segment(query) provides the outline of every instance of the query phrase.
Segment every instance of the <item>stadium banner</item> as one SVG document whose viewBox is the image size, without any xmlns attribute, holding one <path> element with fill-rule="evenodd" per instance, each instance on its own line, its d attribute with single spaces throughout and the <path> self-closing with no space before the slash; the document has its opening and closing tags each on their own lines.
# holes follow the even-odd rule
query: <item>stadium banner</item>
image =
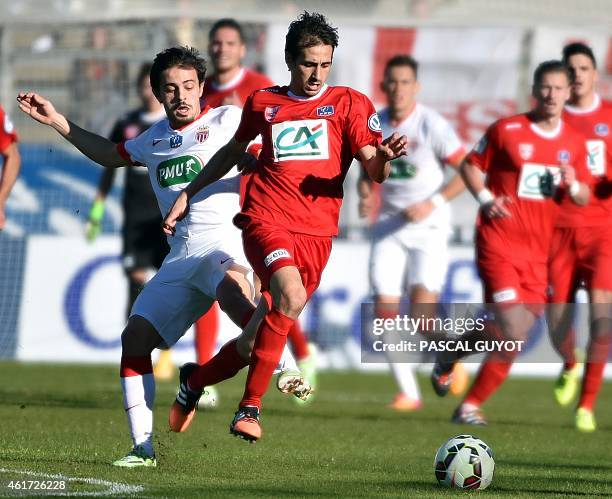
<svg viewBox="0 0 612 499">
<path fill-rule="evenodd" d="M 120 358 L 120 336 L 125 324 L 127 286 L 120 259 L 120 238 L 116 236 L 103 236 L 94 244 L 87 244 L 81 237 L 29 236 L 27 246 L 22 301 L 18 323 L 17 359 L 26 361 L 108 363 L 117 363 Z M 331 256 L 320 286 L 302 315 L 302 324 L 310 339 L 319 345 L 318 362 L 321 368 L 342 369 L 385 370 L 385 364 L 362 364 L 361 359 L 361 305 L 370 300 L 367 274 L 370 245 L 366 242 L 335 241 Z M 444 302 L 478 303 L 481 299 L 481 286 L 473 261 L 473 249 L 469 247 L 451 247 L 449 269 L 442 297 Z M 173 349 L 173 358 L 176 364 L 194 360 L 193 335 L 190 330 Z M 557 374 L 557 365 L 520 364 L 515 371 L 527 374 Z M 224 314 L 220 314 L 219 346 L 240 332 Z M 537 341 L 547 341 L 546 335 L 540 335 Z"/>
<path fill-rule="evenodd" d="M 517 109 L 523 30 L 518 28 L 474 28 L 470 29 L 437 27 L 417 28 L 381 28 L 362 26 L 339 26 L 341 37 L 334 58 L 334 65 L 328 84 L 350 86 L 370 96 L 377 107 L 384 107 L 384 96 L 380 88 L 385 62 L 396 54 L 411 54 L 419 63 L 419 77 L 421 88 L 418 99 L 444 114 L 457 130 L 461 139 L 469 146 L 477 142 L 488 126 L 497 119 L 514 113 Z M 273 24 L 268 27 L 264 53 L 266 72 L 272 80 L 279 84 L 287 84 L 288 76 L 283 51 L 279 49 L 278 41 L 285 38 L 287 27 L 284 23 Z"/>
</svg>

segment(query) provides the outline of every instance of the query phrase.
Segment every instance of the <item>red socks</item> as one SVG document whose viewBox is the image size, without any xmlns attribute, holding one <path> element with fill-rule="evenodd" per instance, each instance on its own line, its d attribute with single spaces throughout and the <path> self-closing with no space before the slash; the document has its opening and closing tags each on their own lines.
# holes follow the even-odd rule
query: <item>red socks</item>
<svg viewBox="0 0 612 499">
<path fill-rule="evenodd" d="M 200 391 L 206 386 L 210 386 L 235 376 L 238 372 L 249 363 L 248 360 L 244 360 L 239 354 L 236 347 L 236 338 L 225 344 L 215 356 L 206 363 L 193 371 L 188 380 L 189 387 L 195 391 Z"/>
<path fill-rule="evenodd" d="M 219 308 L 216 301 L 211 308 L 195 322 L 195 344 L 197 363 L 201 365 L 205 363 L 212 358 L 217 341 L 219 324 Z"/>
<path fill-rule="evenodd" d="M 273 307 L 270 312 L 266 315 L 259 328 L 251 358 L 251 362 L 248 374 L 243 398 L 239 405 L 240 407 L 249 406 L 261 407 L 261 398 L 266 391 L 275 369 L 280 361 L 289 331 L 295 323 L 294 319 L 284 315 Z"/>
<path fill-rule="evenodd" d="M 491 353 L 480 367 L 478 374 L 464 400 L 467 403 L 479 406 L 492 396 L 495 391 L 501 386 L 507 377 L 513 363 L 514 356 L 509 354 L 501 355 L 497 353 Z"/>
<path fill-rule="evenodd" d="M 293 325 L 289 331 L 288 335 L 288 339 L 290 343 L 293 354 L 296 360 L 299 361 L 309 356 L 309 351 L 306 337 L 300 325 L 299 321 L 296 320 Z"/>
<path fill-rule="evenodd" d="M 610 339 L 607 334 L 595 338 L 591 338 L 588 349 L 588 361 L 585 367 L 583 379 L 581 397 L 578 406 L 593 410 L 601 385 L 610 343 Z"/>
</svg>

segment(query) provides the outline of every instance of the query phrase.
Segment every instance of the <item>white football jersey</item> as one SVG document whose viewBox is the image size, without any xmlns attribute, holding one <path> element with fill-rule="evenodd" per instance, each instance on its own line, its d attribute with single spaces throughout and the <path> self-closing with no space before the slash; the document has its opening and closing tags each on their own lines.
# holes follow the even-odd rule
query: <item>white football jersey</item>
<svg viewBox="0 0 612 499">
<path fill-rule="evenodd" d="M 426 200 L 439 191 L 444 181 L 444 162 L 462 149 L 460 140 L 450 124 L 436 111 L 417 102 L 409 117 L 395 127 L 390 124 L 391 119 L 387 108 L 379 113 L 384 138 L 396 132 L 408 137 L 408 154 L 391 162 L 391 172 L 389 178 L 382 184 L 380 217 L 397 213 L 412 204 Z M 449 210 L 446 205 L 434 211 L 426 222 L 430 226 L 436 217 L 447 218 L 442 212 Z"/>
<path fill-rule="evenodd" d="M 167 119 L 161 120 L 137 137 L 124 143 L 124 147 L 133 163 L 138 163 L 147 167 L 151 183 L 163 216 L 168 212 L 181 190 L 195 178 L 215 153 L 233 137 L 241 119 L 241 110 L 235 106 L 222 106 L 214 109 L 208 108 L 192 123 L 176 130 L 171 127 Z M 200 191 L 191 201 L 189 213 L 182 221 L 177 222 L 175 237 L 168 238 L 170 245 L 182 238 L 186 238 L 206 231 L 233 227 L 232 218 L 240 209 L 239 198 L 240 175 L 235 166 L 227 175 Z"/>
</svg>

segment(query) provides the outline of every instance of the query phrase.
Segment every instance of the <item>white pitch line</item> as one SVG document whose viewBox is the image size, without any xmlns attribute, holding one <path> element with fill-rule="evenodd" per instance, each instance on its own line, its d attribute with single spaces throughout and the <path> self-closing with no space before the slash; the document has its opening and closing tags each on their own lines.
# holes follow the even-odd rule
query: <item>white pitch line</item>
<svg viewBox="0 0 612 499">
<path fill-rule="evenodd" d="M 0 474 L 4 473 L 7 474 L 12 473 L 54 480 L 64 480 L 68 482 L 75 481 L 82 482 L 103 487 L 107 487 L 108 490 L 75 492 L 55 490 L 20 489 L 15 494 L 17 496 L 27 492 L 27 495 L 42 495 L 65 496 L 99 496 L 132 495 L 144 491 L 144 487 L 139 485 L 133 485 L 86 477 L 70 477 L 60 474 L 50 474 L 27 470 L 16 470 L 0 468 Z"/>
</svg>

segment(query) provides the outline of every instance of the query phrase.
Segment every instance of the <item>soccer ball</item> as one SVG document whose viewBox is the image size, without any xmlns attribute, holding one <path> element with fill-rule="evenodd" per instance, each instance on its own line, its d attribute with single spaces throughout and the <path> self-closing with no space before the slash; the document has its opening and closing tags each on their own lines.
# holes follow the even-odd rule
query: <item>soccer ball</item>
<svg viewBox="0 0 612 499">
<path fill-rule="evenodd" d="M 439 484 L 445 487 L 468 489 L 484 489 L 489 486 L 493 478 L 495 464 L 492 449 L 481 440 L 471 435 L 458 435 L 445 442 L 437 451 L 434 462 L 434 471 Z"/>
</svg>

